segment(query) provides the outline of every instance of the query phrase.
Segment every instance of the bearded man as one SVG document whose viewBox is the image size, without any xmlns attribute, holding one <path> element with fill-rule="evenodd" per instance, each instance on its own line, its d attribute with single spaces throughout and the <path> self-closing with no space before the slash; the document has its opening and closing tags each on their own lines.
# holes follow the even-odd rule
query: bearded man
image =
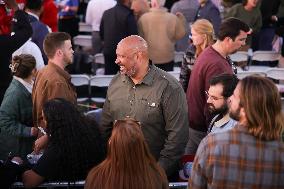
<svg viewBox="0 0 284 189">
<path fill-rule="evenodd" d="M 284 125 L 284 117 L 281 108 L 281 100 L 279 92 L 275 84 L 267 78 L 256 76 L 248 76 L 241 80 L 237 85 L 230 99 L 229 108 L 230 116 L 239 122 L 234 128 L 226 131 L 209 134 L 202 140 L 198 148 L 191 171 L 191 176 L 189 182 L 189 188 L 195 189 L 220 188 L 252 188 L 264 189 L 269 188 L 284 188 L 284 157 L 284 144 L 281 138 Z"/>
<path fill-rule="evenodd" d="M 239 81 L 236 75 L 230 74 L 221 74 L 212 78 L 209 82 L 210 86 L 208 91 L 206 91 L 207 99 L 207 105 L 209 112 L 215 115 L 210 124 L 208 129 L 208 133 L 211 132 L 217 132 L 227 130 L 232 128 L 236 125 L 237 121 L 236 121 L 229 116 L 229 110 L 228 106 L 229 102 L 229 98 L 233 93 L 233 92 Z"/>
<path fill-rule="evenodd" d="M 62 98 L 67 100 L 76 105 L 77 100 L 77 96 L 75 88 L 71 82 L 71 77 L 67 71 L 65 71 L 65 67 L 70 64 L 72 64 L 73 56 L 74 52 L 72 48 L 71 39 L 70 34 L 63 32 L 55 32 L 53 33 L 49 33 L 45 38 L 43 45 L 44 51 L 49 60 L 47 65 L 37 73 L 32 93 L 33 111 L 33 116 L 34 126 L 46 129 L 46 126 L 43 118 L 42 109 L 44 103 L 51 99 L 56 98 Z M 37 152 L 44 148 L 47 144 L 47 135 L 42 135 L 46 132 L 42 131 L 39 135 L 37 141 L 35 142 L 34 149 Z"/>
<path fill-rule="evenodd" d="M 108 139 L 111 133 L 114 121 L 128 117 L 139 121 L 144 135 L 152 154 L 159 163 L 165 170 L 168 176 L 171 176 L 177 172 L 179 160 L 183 154 L 188 138 L 188 123 L 186 98 L 182 88 L 178 81 L 172 76 L 166 72 L 149 63 L 148 44 L 141 36 L 133 35 L 123 39 L 118 43 L 116 51 L 117 57 L 115 62 L 120 68 L 120 72 L 112 80 L 108 89 L 107 96 L 103 109 L 101 124 L 104 138 Z"/>
</svg>

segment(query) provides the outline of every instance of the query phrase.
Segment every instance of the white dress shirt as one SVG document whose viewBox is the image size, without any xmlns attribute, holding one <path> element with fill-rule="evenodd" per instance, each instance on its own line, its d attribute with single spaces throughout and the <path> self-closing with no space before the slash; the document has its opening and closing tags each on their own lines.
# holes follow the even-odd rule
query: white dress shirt
<svg viewBox="0 0 284 189">
<path fill-rule="evenodd" d="M 109 9 L 115 6 L 116 5 L 116 1 L 114 0 L 92 0 L 90 1 L 89 1 L 86 12 L 86 23 L 92 25 L 92 30 L 95 31 L 99 31 L 101 21 L 104 11 Z"/>
<path fill-rule="evenodd" d="M 44 61 L 43 59 L 42 54 L 38 46 L 33 42 L 32 42 L 30 38 L 26 43 L 25 43 L 18 49 L 12 54 L 12 58 L 13 57 L 16 55 L 24 54 L 28 54 L 33 55 L 36 60 L 36 69 L 38 70 L 42 69 L 45 65 L 44 66 Z"/>
</svg>

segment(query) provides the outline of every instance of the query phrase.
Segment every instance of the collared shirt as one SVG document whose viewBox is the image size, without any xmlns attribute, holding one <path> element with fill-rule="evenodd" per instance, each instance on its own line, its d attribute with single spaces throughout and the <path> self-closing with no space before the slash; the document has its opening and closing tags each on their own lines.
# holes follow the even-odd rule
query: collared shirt
<svg viewBox="0 0 284 189">
<path fill-rule="evenodd" d="M 213 133 L 225 131 L 233 128 L 238 122 L 231 118 L 230 117 L 228 112 L 227 114 L 220 119 L 218 121 L 217 118 L 221 115 L 219 114 L 217 115 L 213 118 L 211 124 L 210 122 L 208 133 L 210 132 Z"/>
<path fill-rule="evenodd" d="M 104 13 L 104 11 L 109 9 L 115 6 L 116 5 L 116 1 L 114 0 L 93 0 L 89 1 L 86 12 L 86 23 L 92 25 L 92 30 L 95 31 L 99 31 L 100 29 L 100 25 L 103 13 Z"/>
<path fill-rule="evenodd" d="M 38 72 L 36 78 L 32 93 L 33 109 L 33 114 L 34 126 L 40 126 L 44 128 L 46 127 L 44 123 L 43 124 L 42 109 L 44 103 L 51 99 L 56 98 L 62 98 L 76 104 L 77 95 L 74 87 L 71 81 L 71 77 L 68 72 L 67 72 L 58 66 L 51 62 L 49 62 L 47 66 L 46 66 Z"/>
<path fill-rule="evenodd" d="M 123 119 L 127 116 L 133 118 L 141 123 L 143 132 L 146 140 L 153 155 L 159 162 L 169 175 L 175 170 L 174 166 L 182 156 L 188 139 L 188 123 L 186 99 L 183 90 L 177 80 L 167 73 L 159 69 L 153 65 L 150 65 L 150 69 L 145 77 L 140 83 L 135 85 L 129 77 L 118 73 L 113 79 L 108 89 L 107 96 L 103 109 L 103 112 L 101 120 L 101 125 L 104 137 L 108 138 L 111 133 L 113 122 L 118 119 Z"/>
<path fill-rule="evenodd" d="M 31 83 L 28 82 L 19 77 L 15 76 L 13 76 L 13 78 L 21 83 L 27 90 L 31 95 L 32 92 L 32 90 L 34 82 L 32 79 Z"/>
<path fill-rule="evenodd" d="M 259 189 L 284 188 L 284 144 L 280 141 L 266 141 L 258 139 L 250 134 L 248 132 L 245 126 L 237 125 L 232 129 L 224 132 L 209 134 L 200 144 L 196 154 L 191 175 L 190 188 L 195 189 L 207 188 L 214 189 L 224 188 L 228 189 L 233 188 L 242 188 L 251 189 L 255 188 Z"/>
</svg>

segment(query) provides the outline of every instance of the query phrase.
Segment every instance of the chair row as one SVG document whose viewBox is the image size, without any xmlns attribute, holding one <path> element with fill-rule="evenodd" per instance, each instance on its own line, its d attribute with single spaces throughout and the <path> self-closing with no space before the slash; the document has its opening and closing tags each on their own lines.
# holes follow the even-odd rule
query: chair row
<svg viewBox="0 0 284 189">
<path fill-rule="evenodd" d="M 238 71 L 237 75 L 239 79 L 242 79 L 247 76 L 256 74 L 261 76 L 270 78 L 275 80 L 279 80 L 280 82 L 281 83 L 281 81 L 284 81 L 284 68 L 273 68 L 265 66 L 250 66 L 247 71 L 242 70 L 238 70 Z M 276 85 L 281 93 L 284 93 L 284 84 L 277 84 Z"/>
<path fill-rule="evenodd" d="M 261 62 L 266 61 L 270 62 L 271 61 L 278 61 L 280 58 L 280 53 L 273 51 L 254 51 L 254 52 L 250 49 L 247 51 L 238 51 L 230 56 L 231 60 L 234 62 L 244 62 L 249 60 L 249 59 L 253 61 L 257 61 Z"/>
<path fill-rule="evenodd" d="M 97 87 L 108 87 L 114 75 L 97 75 L 91 76 L 84 74 L 72 74 L 71 77 L 71 81 L 76 88 L 77 89 L 78 97 L 77 99 L 79 103 L 87 100 L 89 99 L 95 102 L 102 103 L 105 101 L 105 98 L 99 98 L 91 97 L 94 91 L 92 91 L 92 88 Z M 179 71 L 175 71 L 171 72 L 168 72 L 172 75 L 178 80 L 179 78 Z M 83 92 L 79 92 L 78 94 L 78 90 L 81 90 L 82 88 Z"/>
<path fill-rule="evenodd" d="M 65 187 L 76 187 L 83 188 L 85 183 L 85 181 L 77 181 L 74 183 L 70 183 L 70 184 L 67 182 L 46 182 L 40 185 L 39 188 L 47 188 L 49 189 Z M 171 182 L 173 183 L 169 183 L 169 188 L 172 189 L 186 189 L 188 185 L 188 183 L 186 182 Z M 22 182 L 15 182 L 12 186 L 11 188 L 24 188 L 24 186 Z"/>
<path fill-rule="evenodd" d="M 92 72 L 96 75 L 104 75 L 104 63 L 105 65 L 104 55 L 102 53 L 98 53 L 94 55 L 92 55 L 88 54 L 87 61 L 87 63 L 91 63 L 92 65 Z M 174 62 L 178 63 L 182 62 L 184 55 L 184 53 L 182 52 L 175 52 Z M 181 70 L 180 69 L 177 63 L 174 68 L 175 71 L 174 72 Z M 81 66 L 76 66 L 76 68 L 79 67 Z M 175 73 L 172 74 L 175 75 Z M 178 78 L 177 76 L 176 78 Z"/>
<path fill-rule="evenodd" d="M 92 93 L 92 87 L 108 87 L 113 77 L 113 75 L 100 75 L 90 76 L 83 74 L 73 74 L 75 75 L 71 75 L 71 81 L 76 88 L 77 89 L 78 97 L 77 99 L 79 103 L 87 100 L 90 99 L 95 102 L 103 103 L 105 99 L 103 98 L 90 98 Z M 78 89 L 79 90 L 83 88 L 84 92 L 78 93 Z"/>
<path fill-rule="evenodd" d="M 76 75 L 71 75 L 71 81 L 77 89 L 78 88 L 85 86 L 87 92 L 86 93 L 82 95 L 78 95 L 78 102 L 81 102 L 86 100 L 90 98 L 92 94 L 92 87 L 108 87 L 113 77 L 113 75 L 98 75 L 90 76 L 83 74 L 74 74 Z M 250 66 L 248 70 L 247 71 L 239 70 L 238 71 L 237 75 L 239 79 L 241 79 L 245 77 L 250 75 L 257 74 L 264 77 L 268 77 L 275 80 L 280 80 L 284 81 L 284 68 L 273 68 L 262 66 Z M 167 72 L 174 76 L 178 81 L 180 72 L 178 71 L 175 71 L 171 72 Z M 103 98 L 93 98 L 95 97 L 91 98 L 92 101 L 97 102 L 103 103 L 105 99 Z M 284 84 L 277 84 L 279 91 L 283 93 L 284 91 Z"/>
</svg>

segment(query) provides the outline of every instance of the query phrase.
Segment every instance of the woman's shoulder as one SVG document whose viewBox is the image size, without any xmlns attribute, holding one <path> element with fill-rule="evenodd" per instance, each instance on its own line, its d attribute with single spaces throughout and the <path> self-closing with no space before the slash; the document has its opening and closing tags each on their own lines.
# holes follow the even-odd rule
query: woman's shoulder
<svg viewBox="0 0 284 189">
<path fill-rule="evenodd" d="M 20 98 L 24 95 L 27 95 L 28 93 L 27 89 L 18 81 L 14 79 L 13 79 L 6 91 L 5 93 L 5 97 L 3 98 L 8 98 L 10 97 L 14 99 L 18 98 L 19 96 Z"/>
</svg>

